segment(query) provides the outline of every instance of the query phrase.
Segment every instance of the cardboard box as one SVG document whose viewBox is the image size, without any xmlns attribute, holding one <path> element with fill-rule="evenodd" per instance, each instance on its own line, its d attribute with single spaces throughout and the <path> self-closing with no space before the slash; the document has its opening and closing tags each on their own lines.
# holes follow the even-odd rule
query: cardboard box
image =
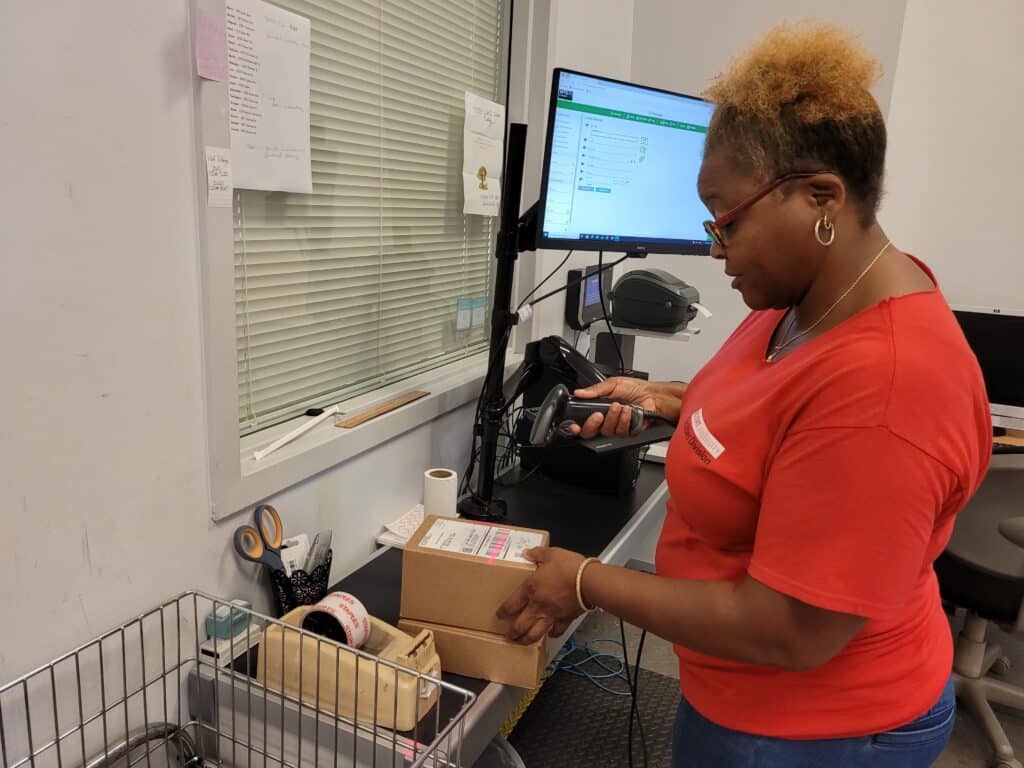
<svg viewBox="0 0 1024 768">
<path fill-rule="evenodd" d="M 523 645 L 507 640 L 504 636 L 477 631 L 406 619 L 400 619 L 398 628 L 410 634 L 415 634 L 424 629 L 432 631 L 443 671 L 529 689 L 537 688 L 546 667 L 549 654 L 548 643 L 546 637 L 530 645 Z"/>
<path fill-rule="evenodd" d="M 414 621 L 504 635 L 509 623 L 496 617 L 496 610 L 536 568 L 520 557 L 523 549 L 548 543 L 548 532 L 525 528 L 430 516 L 423 523 L 404 548 L 400 616 Z"/>
</svg>

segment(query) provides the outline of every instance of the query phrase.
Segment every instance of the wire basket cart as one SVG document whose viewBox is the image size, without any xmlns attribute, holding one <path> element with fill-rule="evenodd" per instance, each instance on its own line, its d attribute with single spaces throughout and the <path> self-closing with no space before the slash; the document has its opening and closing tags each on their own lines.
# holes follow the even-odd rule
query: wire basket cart
<svg viewBox="0 0 1024 768">
<path fill-rule="evenodd" d="M 119 768 L 143 765 L 147 768 L 203 768 L 230 766 L 269 768 L 318 768 L 322 766 L 388 768 L 460 768 L 465 716 L 475 700 L 474 694 L 431 675 L 329 640 L 216 597 L 193 591 L 181 594 L 0 688 L 0 768 Z M 274 653 L 260 643 L 266 628 L 301 636 L 290 664 L 298 665 L 297 687 L 259 681 L 259 653 Z M 216 646 L 207 641 L 203 621 L 210 612 L 222 607 L 246 613 L 246 631 Z M 334 706 L 325 707 L 321 687 L 325 666 L 304 649 L 313 647 L 317 656 L 353 662 L 358 672 L 347 687 L 340 683 L 335 665 Z M 415 728 L 400 732 L 383 725 L 392 702 L 398 723 L 399 689 L 409 689 L 409 677 L 419 693 Z M 358 688 L 377 682 L 367 708 L 367 693 Z"/>
</svg>

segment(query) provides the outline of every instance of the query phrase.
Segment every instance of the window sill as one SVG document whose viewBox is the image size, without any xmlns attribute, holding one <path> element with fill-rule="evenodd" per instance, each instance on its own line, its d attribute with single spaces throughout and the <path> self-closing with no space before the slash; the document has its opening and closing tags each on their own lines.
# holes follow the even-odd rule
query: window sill
<svg viewBox="0 0 1024 768">
<path fill-rule="evenodd" d="M 213 500 L 214 519 L 221 519 L 320 473 L 473 401 L 479 396 L 486 364 L 486 352 L 399 382 L 338 404 L 343 413 L 352 413 L 413 389 L 429 391 L 427 396 L 351 429 L 341 429 L 334 426 L 334 420 L 330 419 L 259 461 L 254 459 L 253 452 L 287 433 L 305 421 L 305 416 L 243 438 L 240 443 L 238 482 L 220 489 Z M 521 363 L 522 355 L 508 354 L 505 378 Z"/>
</svg>

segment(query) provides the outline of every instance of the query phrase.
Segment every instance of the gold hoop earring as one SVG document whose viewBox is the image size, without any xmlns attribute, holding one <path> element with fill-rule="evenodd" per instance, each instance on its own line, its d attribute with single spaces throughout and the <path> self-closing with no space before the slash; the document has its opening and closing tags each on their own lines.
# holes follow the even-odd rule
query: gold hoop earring
<svg viewBox="0 0 1024 768">
<path fill-rule="evenodd" d="M 835 227 L 834 223 L 829 221 L 828 213 L 826 211 L 822 217 L 818 219 L 815 225 L 814 232 L 816 240 L 823 246 L 828 246 L 832 244 L 835 238 Z M 827 239 L 822 234 L 822 229 L 827 235 Z"/>
</svg>

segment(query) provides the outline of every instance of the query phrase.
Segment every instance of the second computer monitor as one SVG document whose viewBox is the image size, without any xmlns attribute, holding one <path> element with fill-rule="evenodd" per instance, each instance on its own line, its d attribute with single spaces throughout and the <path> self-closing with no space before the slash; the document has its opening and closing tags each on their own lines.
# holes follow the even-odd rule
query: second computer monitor
<svg viewBox="0 0 1024 768">
<path fill-rule="evenodd" d="M 1024 429 L 1024 312 L 998 308 L 954 306 L 954 313 L 969 344 L 978 359 L 985 383 L 991 408 L 994 425 L 1016 429 Z"/>
</svg>

